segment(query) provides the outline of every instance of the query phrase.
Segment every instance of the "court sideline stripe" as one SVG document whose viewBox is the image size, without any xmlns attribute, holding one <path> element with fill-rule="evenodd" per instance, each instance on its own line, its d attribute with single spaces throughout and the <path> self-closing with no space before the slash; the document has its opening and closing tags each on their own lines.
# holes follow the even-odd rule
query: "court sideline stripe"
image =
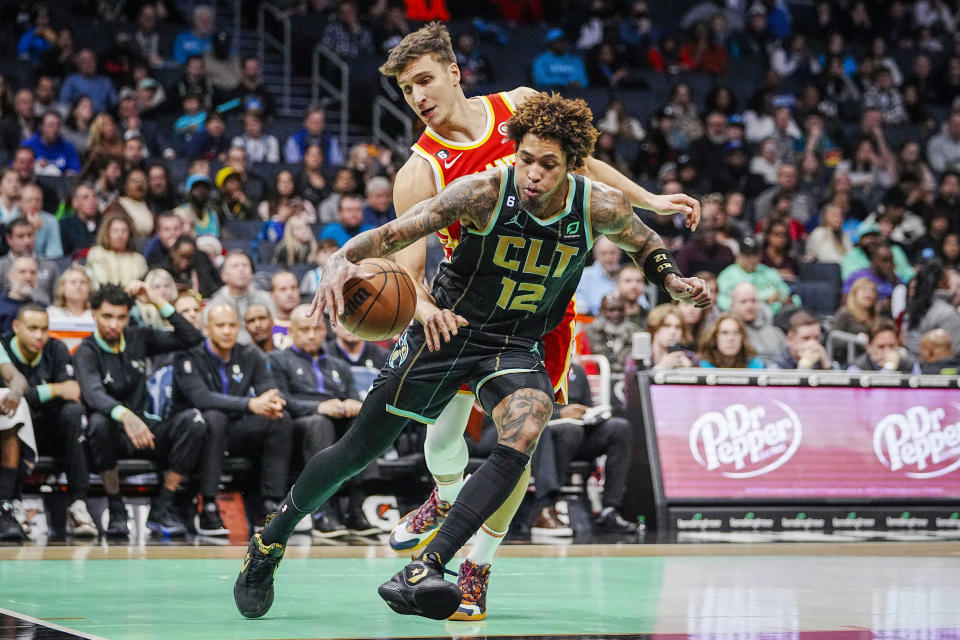
<svg viewBox="0 0 960 640">
<path fill-rule="evenodd" d="M 108 640 L 107 638 L 83 632 L 67 627 L 39 619 L 31 616 L 6 609 L 0 607 L 0 614 L 19 619 L 38 626 L 44 627 L 72 635 L 72 637 L 81 638 L 88 640 Z"/>
</svg>

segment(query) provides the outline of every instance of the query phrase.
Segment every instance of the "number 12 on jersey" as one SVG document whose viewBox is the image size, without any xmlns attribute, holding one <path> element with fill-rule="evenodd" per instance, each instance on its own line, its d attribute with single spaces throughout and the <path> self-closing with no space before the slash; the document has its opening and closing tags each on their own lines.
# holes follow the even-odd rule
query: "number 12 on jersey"
<svg viewBox="0 0 960 640">
<path fill-rule="evenodd" d="M 538 284 L 524 282 L 518 283 L 510 278 L 502 277 L 502 290 L 497 302 L 498 308 L 535 313 L 537 309 L 537 305 L 542 299 L 546 292 L 546 288 Z"/>
</svg>

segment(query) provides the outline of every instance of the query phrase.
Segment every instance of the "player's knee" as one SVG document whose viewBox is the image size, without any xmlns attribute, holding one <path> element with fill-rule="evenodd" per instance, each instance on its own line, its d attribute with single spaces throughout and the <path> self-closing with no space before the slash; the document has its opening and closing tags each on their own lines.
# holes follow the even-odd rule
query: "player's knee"
<svg viewBox="0 0 960 640">
<path fill-rule="evenodd" d="M 531 422 L 527 422 L 518 427 L 513 428 L 506 432 L 502 432 L 498 439 L 498 443 L 504 445 L 531 456 L 537 445 L 542 430 L 542 426 Z"/>
</svg>

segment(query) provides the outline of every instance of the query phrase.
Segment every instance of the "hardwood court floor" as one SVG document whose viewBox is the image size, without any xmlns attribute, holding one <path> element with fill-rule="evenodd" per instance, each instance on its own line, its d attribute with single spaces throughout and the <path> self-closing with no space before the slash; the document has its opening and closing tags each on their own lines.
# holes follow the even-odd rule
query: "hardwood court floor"
<svg viewBox="0 0 960 640">
<path fill-rule="evenodd" d="M 895 543 L 875 543 L 712 545 L 638 545 L 506 546 L 494 567 L 488 604 L 490 616 L 482 623 L 440 622 L 394 615 L 376 595 L 376 587 L 405 563 L 375 547 L 291 547 L 277 575 L 277 597 L 270 614 L 259 620 L 245 620 L 235 612 L 231 590 L 244 550 L 240 547 L 33 547 L 0 549 L 0 638 L 106 638 L 110 640 L 178 640 L 348 638 L 584 637 L 761 639 L 889 638 L 960 639 L 960 542 Z M 36 628 L 30 618 L 58 628 Z"/>
</svg>

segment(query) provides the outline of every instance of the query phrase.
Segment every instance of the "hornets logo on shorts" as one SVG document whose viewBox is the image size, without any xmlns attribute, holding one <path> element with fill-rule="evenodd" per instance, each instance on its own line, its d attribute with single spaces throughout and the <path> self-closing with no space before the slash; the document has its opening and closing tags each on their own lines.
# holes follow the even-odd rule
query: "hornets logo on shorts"
<svg viewBox="0 0 960 640">
<path fill-rule="evenodd" d="M 407 358 L 409 351 L 409 347 L 407 341 L 407 335 L 405 331 L 399 339 L 392 352 L 389 359 L 388 364 L 391 368 L 395 368 L 401 365 Z"/>
</svg>

